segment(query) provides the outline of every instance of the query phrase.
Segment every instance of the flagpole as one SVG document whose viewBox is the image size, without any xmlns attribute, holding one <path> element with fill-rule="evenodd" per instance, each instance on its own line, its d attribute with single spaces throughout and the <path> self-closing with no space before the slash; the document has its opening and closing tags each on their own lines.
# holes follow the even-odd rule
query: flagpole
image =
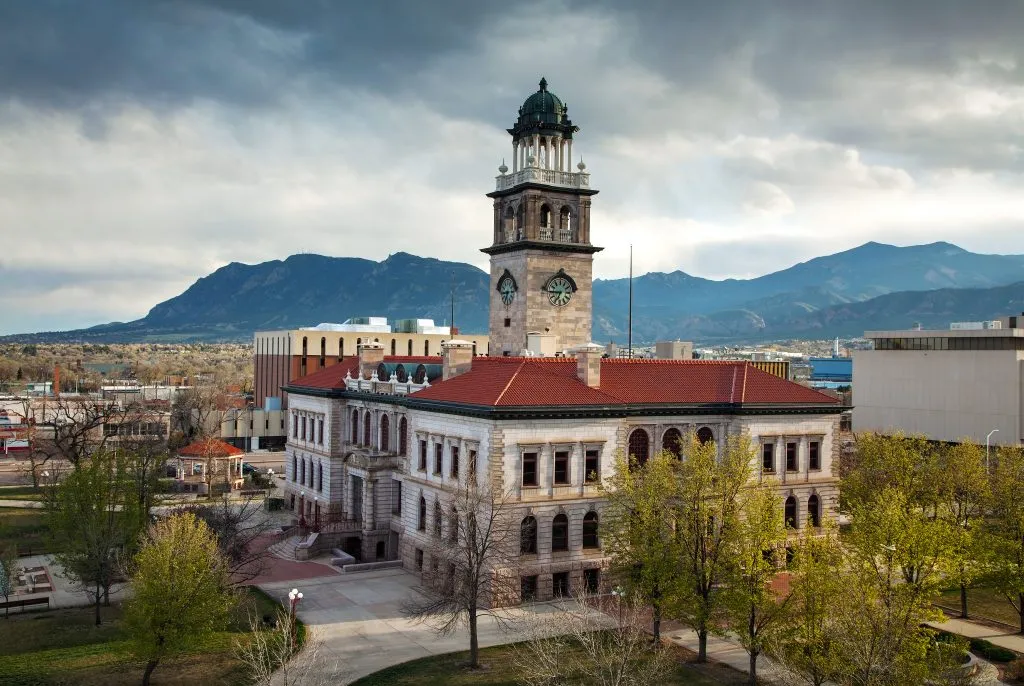
<svg viewBox="0 0 1024 686">
<path fill-rule="evenodd" d="M 629 291 L 628 314 L 628 358 L 632 359 L 632 320 L 633 298 L 633 251 L 632 244 L 630 244 L 629 273 Z"/>
</svg>

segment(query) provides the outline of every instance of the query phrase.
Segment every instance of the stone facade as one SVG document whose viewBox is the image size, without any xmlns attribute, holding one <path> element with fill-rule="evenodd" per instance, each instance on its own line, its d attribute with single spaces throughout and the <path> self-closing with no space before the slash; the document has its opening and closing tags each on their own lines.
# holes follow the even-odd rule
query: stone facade
<svg viewBox="0 0 1024 686">
<path fill-rule="evenodd" d="M 590 342 L 592 325 L 592 254 L 527 249 L 493 255 L 491 259 L 490 318 L 490 342 L 492 355 L 519 355 L 526 347 L 526 334 L 530 332 L 549 333 L 556 335 L 556 350 L 561 351 Z M 568 304 L 558 307 L 552 305 L 544 288 L 548 280 L 557 274 L 561 269 L 576 283 L 577 289 Z M 518 291 L 511 305 L 506 308 L 496 287 L 507 269 L 518 285 Z"/>
</svg>

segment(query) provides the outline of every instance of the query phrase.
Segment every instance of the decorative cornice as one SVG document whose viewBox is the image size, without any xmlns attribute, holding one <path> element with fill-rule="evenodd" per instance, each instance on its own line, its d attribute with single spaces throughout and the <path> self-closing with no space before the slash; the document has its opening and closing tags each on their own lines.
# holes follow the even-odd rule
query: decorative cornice
<svg viewBox="0 0 1024 686">
<path fill-rule="evenodd" d="M 593 254 L 601 251 L 605 248 L 587 244 L 563 243 L 551 241 L 529 240 L 522 240 L 513 242 L 495 245 L 480 249 L 484 254 L 495 255 L 533 249 L 548 252 L 557 252 L 587 254 Z"/>
</svg>

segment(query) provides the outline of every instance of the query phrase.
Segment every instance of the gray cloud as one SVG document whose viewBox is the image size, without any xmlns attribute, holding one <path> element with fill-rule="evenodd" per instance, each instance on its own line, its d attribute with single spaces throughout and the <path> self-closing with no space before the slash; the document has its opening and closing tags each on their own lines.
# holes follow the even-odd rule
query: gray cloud
<svg viewBox="0 0 1024 686">
<path fill-rule="evenodd" d="M 940 238 L 987 251 L 1023 251 L 1024 201 L 1019 200 L 1024 142 L 1024 5 L 1010 0 L 975 4 L 963 0 L 724 2 L 543 0 L 516 6 L 494 1 L 351 3 L 262 0 L 97 0 L 87 3 L 37 1 L 0 3 L 0 229 L 15 234 L 0 272 L 0 333 L 133 318 L 228 260 L 261 261 L 303 251 L 381 259 L 396 249 L 483 264 L 478 248 L 489 236 L 488 190 L 498 162 L 511 151 L 504 129 L 543 73 L 582 129 L 577 146 L 602 193 L 595 202 L 594 239 L 607 248 L 595 265 L 599 276 L 622 276 L 631 242 L 641 269 L 682 269 L 703 276 L 753 275 L 869 240 L 926 242 Z"/>
</svg>

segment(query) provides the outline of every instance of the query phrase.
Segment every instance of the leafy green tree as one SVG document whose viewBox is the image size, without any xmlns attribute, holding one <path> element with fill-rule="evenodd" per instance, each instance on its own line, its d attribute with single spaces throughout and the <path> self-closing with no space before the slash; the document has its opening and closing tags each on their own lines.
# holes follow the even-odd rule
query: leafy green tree
<svg viewBox="0 0 1024 686">
<path fill-rule="evenodd" d="M 960 587 L 961 613 L 963 618 L 968 618 L 968 589 L 983 570 L 983 561 L 988 542 L 984 534 L 985 516 L 991 496 L 989 480 L 985 466 L 985 456 L 983 448 L 965 438 L 958 444 L 947 446 L 939 455 L 941 477 L 939 487 L 940 515 L 952 525 L 951 557 L 947 571 L 948 578 L 955 581 Z"/>
<path fill-rule="evenodd" d="M 702 443 L 692 433 L 684 444 L 683 455 L 678 468 L 677 504 L 668 515 L 673 517 L 679 554 L 678 561 L 682 577 L 673 607 L 674 613 L 697 632 L 699 645 L 698 662 L 707 660 L 707 639 L 723 611 L 720 589 L 729 578 L 733 563 L 731 553 L 736 549 L 740 535 L 740 493 L 749 481 L 755 453 L 748 436 L 730 436 L 719 449 L 713 441 Z"/>
<path fill-rule="evenodd" d="M 125 607 L 125 622 L 132 635 L 134 652 L 147 663 L 141 684 L 148 686 L 152 673 L 163 658 L 197 644 L 225 625 L 235 598 L 229 587 L 226 561 L 220 553 L 215 535 L 190 512 L 171 516 L 153 526 L 148 539 L 134 557 L 132 568 L 132 593 Z"/>
<path fill-rule="evenodd" d="M 841 470 L 840 504 L 843 511 L 850 512 L 857 507 L 875 502 L 884 489 L 894 489 L 904 494 L 904 506 L 910 509 L 934 508 L 938 498 L 938 478 L 942 475 L 937 466 L 937 450 L 922 437 L 898 434 L 891 436 L 867 433 L 857 435 L 855 458 Z"/>
<path fill-rule="evenodd" d="M 826 523 L 823 534 L 819 536 L 810 528 L 804 529 L 795 550 L 791 567 L 789 621 L 779 636 L 768 645 L 770 654 L 793 674 L 814 686 L 821 686 L 829 682 L 838 683 L 841 669 L 838 652 L 833 647 L 844 639 L 839 631 L 837 619 L 845 584 L 844 553 L 834 528 Z"/>
<path fill-rule="evenodd" d="M 678 459 L 668 451 L 656 455 L 641 466 L 635 460 L 617 459 L 615 474 L 608 482 L 607 505 L 603 512 L 604 524 L 603 547 L 611 559 L 611 569 L 613 576 L 623 581 L 628 595 L 650 606 L 652 613 L 652 631 L 656 641 L 660 641 L 660 625 L 666 605 L 677 592 L 681 577 L 679 562 L 680 553 L 671 515 L 678 503 Z"/>
<path fill-rule="evenodd" d="M 729 629 L 738 636 L 749 657 L 749 683 L 753 686 L 757 685 L 757 660 L 766 647 L 784 631 L 790 612 L 790 593 L 780 593 L 774 583 L 778 575 L 777 555 L 785 546 L 787 535 L 781 501 L 773 482 L 763 482 L 741 492 L 742 517 L 737 524 L 737 535 L 730 556 L 735 564 L 732 576 L 723 593 L 726 623 Z"/>
<path fill-rule="evenodd" d="M 1018 448 L 1003 448 L 998 451 L 995 469 L 992 475 L 991 529 L 991 581 L 1018 614 L 1020 633 L 1024 634 L 1024 488 L 1024 451 Z"/>
<path fill-rule="evenodd" d="M 94 599 L 96 626 L 101 623 L 100 605 L 105 599 L 108 604 L 110 588 L 122 577 L 122 563 L 138 540 L 142 519 L 133 482 L 126 456 L 100 451 L 79 463 L 51 493 L 47 505 L 47 521 L 55 549 L 61 551 L 54 556 L 70 578 L 81 584 Z"/>
</svg>

